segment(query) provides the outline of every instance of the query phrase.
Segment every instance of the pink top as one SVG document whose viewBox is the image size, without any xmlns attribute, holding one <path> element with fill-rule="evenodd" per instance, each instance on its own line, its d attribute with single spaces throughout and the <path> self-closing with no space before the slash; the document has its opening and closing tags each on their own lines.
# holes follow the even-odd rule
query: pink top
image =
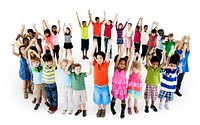
<svg viewBox="0 0 200 125">
<path fill-rule="evenodd" d="M 59 36 L 58 38 L 59 34 L 58 32 L 56 35 L 53 35 L 53 41 L 54 45 L 59 45 Z"/>
<path fill-rule="evenodd" d="M 45 36 L 46 43 L 50 43 L 50 44 L 52 48 L 53 49 L 54 49 L 53 36 L 52 34 L 50 37 L 47 37 Z M 50 50 L 50 48 L 46 46 L 45 48 L 46 50 Z"/>
<path fill-rule="evenodd" d="M 112 31 L 113 25 L 107 25 L 107 24 L 106 22 L 104 32 L 104 36 L 108 38 L 111 38 Z"/>
<path fill-rule="evenodd" d="M 128 83 L 133 83 L 142 84 L 141 75 L 140 73 L 131 72 L 133 73 L 129 75 Z"/>
<path fill-rule="evenodd" d="M 139 31 L 135 31 L 134 38 L 134 42 L 139 42 L 140 44 L 141 40 L 141 33 Z"/>
<path fill-rule="evenodd" d="M 150 34 L 149 35 L 149 39 L 147 45 L 147 46 L 155 48 L 156 46 L 157 39 L 157 35 L 153 36 Z"/>
<path fill-rule="evenodd" d="M 116 69 L 114 73 L 114 75 L 112 79 L 112 84 L 120 84 L 118 85 L 122 84 L 126 84 L 126 76 L 124 70 L 119 71 L 119 69 Z"/>
</svg>

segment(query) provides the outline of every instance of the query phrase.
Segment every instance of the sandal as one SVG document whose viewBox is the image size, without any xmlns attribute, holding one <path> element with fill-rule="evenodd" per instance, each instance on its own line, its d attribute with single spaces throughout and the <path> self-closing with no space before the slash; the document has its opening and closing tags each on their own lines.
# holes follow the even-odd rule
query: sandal
<svg viewBox="0 0 200 125">
<path fill-rule="evenodd" d="M 128 114 L 131 115 L 132 115 L 132 111 L 131 107 L 128 107 Z"/>
<path fill-rule="evenodd" d="M 134 112 L 137 114 L 139 111 L 137 107 L 134 107 Z"/>
<path fill-rule="evenodd" d="M 66 114 L 67 110 L 63 110 L 62 113 L 63 115 Z"/>
</svg>

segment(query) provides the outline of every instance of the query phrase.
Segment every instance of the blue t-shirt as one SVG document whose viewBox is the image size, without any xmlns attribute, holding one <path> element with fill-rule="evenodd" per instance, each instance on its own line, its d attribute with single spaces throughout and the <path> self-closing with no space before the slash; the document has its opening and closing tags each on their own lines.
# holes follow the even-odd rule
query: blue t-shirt
<svg viewBox="0 0 200 125">
<path fill-rule="evenodd" d="M 31 66 L 31 68 L 33 76 L 33 83 L 36 84 L 42 84 L 43 83 L 42 80 L 42 76 L 43 66 L 41 64 L 37 67 Z"/>
<path fill-rule="evenodd" d="M 72 83 L 72 79 L 70 75 L 65 73 L 65 70 L 61 68 L 60 67 L 60 71 L 61 81 L 64 86 L 67 86 L 71 87 Z M 71 72 L 71 69 L 70 70 Z"/>
<path fill-rule="evenodd" d="M 182 64 L 182 72 L 184 73 L 185 72 L 189 72 L 188 59 L 188 58 L 190 54 L 190 50 L 189 53 L 187 50 L 185 53 L 185 57 L 180 60 L 180 61 Z M 177 50 L 176 53 L 180 55 L 182 54 L 182 50 Z"/>
<path fill-rule="evenodd" d="M 165 44 L 163 44 L 163 39 L 162 41 L 160 34 L 158 37 L 158 42 L 157 46 L 158 44 L 157 48 L 161 50 L 164 50 L 165 48 Z"/>
</svg>

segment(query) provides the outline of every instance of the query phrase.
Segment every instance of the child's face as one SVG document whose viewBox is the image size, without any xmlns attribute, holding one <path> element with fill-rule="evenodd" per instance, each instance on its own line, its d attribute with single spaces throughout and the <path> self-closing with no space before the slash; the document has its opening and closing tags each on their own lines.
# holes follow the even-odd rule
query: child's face
<svg viewBox="0 0 200 125">
<path fill-rule="evenodd" d="M 183 51 L 181 52 L 185 52 L 187 48 L 187 46 L 188 45 L 184 44 L 181 50 Z"/>
<path fill-rule="evenodd" d="M 70 32 L 68 28 L 66 29 L 66 33 L 69 33 Z"/>
<path fill-rule="evenodd" d="M 171 63 L 170 62 L 169 67 L 174 68 L 176 68 L 176 64 Z"/>
<path fill-rule="evenodd" d="M 25 47 L 21 47 L 20 50 L 20 51 L 23 55 L 25 51 Z"/>
<path fill-rule="evenodd" d="M 28 35 L 31 37 L 33 37 L 33 33 L 32 32 L 28 32 Z"/>
<path fill-rule="evenodd" d="M 139 28 L 135 28 L 135 31 L 139 31 Z"/>
<path fill-rule="evenodd" d="M 30 45 L 29 44 L 29 40 L 25 40 L 23 44 L 26 46 Z"/>
<path fill-rule="evenodd" d="M 132 27 L 129 23 L 128 25 L 128 29 L 131 29 Z"/>
<path fill-rule="evenodd" d="M 119 25 L 118 28 L 121 29 L 122 29 L 122 25 Z"/>
<path fill-rule="evenodd" d="M 133 67 L 133 72 L 137 74 L 138 73 L 140 72 L 140 69 L 135 67 Z"/>
<path fill-rule="evenodd" d="M 108 20 L 107 25 L 111 25 L 110 20 L 109 22 Z"/>
<path fill-rule="evenodd" d="M 97 55 L 97 56 L 96 60 L 99 65 L 101 65 L 103 62 L 104 61 L 102 56 L 101 55 Z"/>
<path fill-rule="evenodd" d="M 86 26 L 86 22 L 83 22 L 82 25 L 85 26 Z"/>
<path fill-rule="evenodd" d="M 47 67 L 51 67 L 53 65 L 53 61 L 46 61 L 45 64 Z"/>
<path fill-rule="evenodd" d="M 145 26 L 144 31 L 147 31 L 148 29 L 148 27 L 146 27 Z"/>
<path fill-rule="evenodd" d="M 169 41 L 172 41 L 173 37 L 174 36 L 170 36 L 168 37 Z"/>
<path fill-rule="evenodd" d="M 97 18 L 96 23 L 99 23 L 100 21 L 100 19 L 98 19 Z"/>
<path fill-rule="evenodd" d="M 158 67 L 159 63 L 160 62 L 152 62 L 152 66 L 154 70 L 155 69 Z"/>
<path fill-rule="evenodd" d="M 53 32 L 56 32 L 57 30 L 56 26 L 55 28 L 54 26 L 52 29 Z"/>
<path fill-rule="evenodd" d="M 81 67 L 79 66 L 80 67 L 75 67 L 74 70 L 75 74 L 78 75 L 81 73 Z"/>
<path fill-rule="evenodd" d="M 35 67 L 38 67 L 40 65 L 40 61 L 32 61 L 32 65 Z"/>
<path fill-rule="evenodd" d="M 125 69 L 126 65 L 124 60 L 123 60 L 119 62 L 118 67 L 118 68 L 122 70 Z"/>
<path fill-rule="evenodd" d="M 47 33 L 43 34 L 47 37 L 50 35 Z"/>
<path fill-rule="evenodd" d="M 62 62 L 61 67 L 61 68 L 65 69 L 67 65 L 67 63 L 66 62 Z"/>
</svg>

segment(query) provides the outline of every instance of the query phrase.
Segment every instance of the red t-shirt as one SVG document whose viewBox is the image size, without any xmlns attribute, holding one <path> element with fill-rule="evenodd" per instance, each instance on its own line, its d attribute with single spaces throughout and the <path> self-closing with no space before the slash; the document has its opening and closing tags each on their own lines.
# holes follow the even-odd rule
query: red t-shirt
<svg viewBox="0 0 200 125">
<path fill-rule="evenodd" d="M 100 66 L 96 61 L 96 60 L 93 61 L 94 71 L 94 84 L 99 85 L 97 86 L 101 86 L 108 85 L 109 80 L 108 79 L 108 67 L 110 62 L 108 62 L 104 61 Z"/>
<path fill-rule="evenodd" d="M 50 37 L 47 37 L 45 36 L 46 43 L 50 43 L 50 44 L 52 48 L 53 49 L 54 49 L 53 36 L 52 34 Z M 49 50 L 51 49 L 47 46 L 45 46 L 46 51 L 47 50 Z"/>
<path fill-rule="evenodd" d="M 106 22 L 104 32 L 104 36 L 108 38 L 111 38 L 112 31 L 113 25 L 107 25 L 107 24 Z"/>
<path fill-rule="evenodd" d="M 104 22 L 97 23 L 99 24 L 92 22 L 93 28 L 93 35 L 96 36 L 101 36 L 101 26 L 103 23 Z"/>
<path fill-rule="evenodd" d="M 147 46 L 155 48 L 156 47 L 157 39 L 157 35 L 153 36 L 150 34 L 149 35 L 149 39 L 147 45 Z"/>
<path fill-rule="evenodd" d="M 134 38 L 134 42 L 139 42 L 140 44 L 141 40 L 141 33 L 139 31 L 135 31 Z"/>
</svg>

